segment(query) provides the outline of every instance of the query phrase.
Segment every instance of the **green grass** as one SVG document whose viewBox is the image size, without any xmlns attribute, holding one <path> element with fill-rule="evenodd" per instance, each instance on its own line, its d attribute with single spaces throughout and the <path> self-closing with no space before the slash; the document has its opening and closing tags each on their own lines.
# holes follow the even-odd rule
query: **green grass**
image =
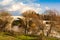
<svg viewBox="0 0 60 40">
<path fill-rule="evenodd" d="M 7 35 L 5 34 L 10 34 L 5 32 L 0 32 L 0 40 L 33 40 L 37 38 L 35 37 L 26 36 L 22 35 L 18 36 L 13 36 Z"/>
<path fill-rule="evenodd" d="M 17 39 L 12 36 L 5 35 L 5 33 L 4 32 L 0 32 L 0 40 L 15 40 Z"/>
<path fill-rule="evenodd" d="M 24 40 L 33 40 L 38 38 L 34 37 L 33 37 L 21 35 L 22 36 L 18 36 L 15 38 L 19 39 Z"/>
<path fill-rule="evenodd" d="M 10 34 L 5 32 L 0 32 L 0 40 L 37 40 L 37 37 L 31 36 L 20 35 L 14 36 L 7 35 L 5 34 Z M 44 40 L 60 40 L 60 39 L 52 37 L 44 37 Z"/>
</svg>

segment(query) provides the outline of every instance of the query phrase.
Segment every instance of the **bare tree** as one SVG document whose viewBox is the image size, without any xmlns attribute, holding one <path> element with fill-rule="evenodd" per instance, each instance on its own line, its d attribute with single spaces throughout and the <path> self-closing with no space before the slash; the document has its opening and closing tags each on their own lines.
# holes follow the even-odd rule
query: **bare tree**
<svg viewBox="0 0 60 40">
<path fill-rule="evenodd" d="M 39 13 L 38 15 L 35 11 L 31 10 L 29 10 L 25 12 L 24 11 L 23 16 L 25 17 L 26 23 L 25 21 L 27 30 L 29 27 L 32 27 L 28 25 L 30 25 L 29 20 L 30 22 L 30 20 L 34 22 L 32 23 L 36 25 L 34 26 L 33 30 L 36 26 L 38 28 L 39 23 L 40 25 L 39 19 L 40 21 L 39 17 Z M 31 25 L 32 25 L 32 24 L 31 23 Z M 26 30 L 26 29 L 25 28 L 25 30 Z"/>
<path fill-rule="evenodd" d="M 50 21 L 50 28 L 47 33 L 47 35 L 48 37 L 51 32 L 52 28 L 56 27 L 55 26 L 55 23 L 54 23 L 56 20 L 56 12 L 52 10 L 48 10 L 44 13 L 46 13 L 44 17 L 46 21 L 47 20 Z"/>
<path fill-rule="evenodd" d="M 8 13 L 10 12 L 4 11 L 0 11 L 0 18 L 2 21 L 2 28 L 0 29 L 5 30 L 5 28 L 10 21 L 8 20 L 11 20 L 11 14 Z"/>
</svg>

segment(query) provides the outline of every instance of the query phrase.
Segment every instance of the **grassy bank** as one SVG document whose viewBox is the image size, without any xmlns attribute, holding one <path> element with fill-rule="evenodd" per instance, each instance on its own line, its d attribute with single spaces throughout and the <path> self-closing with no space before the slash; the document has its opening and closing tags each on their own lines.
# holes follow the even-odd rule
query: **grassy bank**
<svg viewBox="0 0 60 40">
<path fill-rule="evenodd" d="M 38 37 L 28 36 L 22 35 L 18 36 L 14 36 L 6 35 L 8 33 L 2 32 L 0 32 L 0 40 L 36 40 L 40 37 L 36 38 Z M 44 37 L 44 40 L 60 40 L 60 39 L 52 37 Z"/>
</svg>

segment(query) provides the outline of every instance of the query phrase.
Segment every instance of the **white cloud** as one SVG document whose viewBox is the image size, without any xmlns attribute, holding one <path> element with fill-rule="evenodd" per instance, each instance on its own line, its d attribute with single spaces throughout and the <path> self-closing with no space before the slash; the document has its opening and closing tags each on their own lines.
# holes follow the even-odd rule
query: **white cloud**
<svg viewBox="0 0 60 40">
<path fill-rule="evenodd" d="M 14 4 L 13 4 L 6 10 L 11 11 L 16 11 L 21 9 L 21 11 L 24 6 L 24 4 L 22 3 L 16 3 Z"/>
<path fill-rule="evenodd" d="M 33 10 L 39 13 L 42 9 L 41 10 L 40 4 L 36 3 L 31 3 L 37 0 L 20 0 L 20 2 L 15 2 L 18 0 L 13 1 L 15 0 L 2 0 L 4 1 L 0 2 L 0 5 L 3 5 L 4 6 L 4 10 L 5 9 L 8 11 L 19 11 L 20 13 L 25 11 L 28 10 Z M 24 4 L 23 1 L 24 1 L 27 2 L 25 1 L 30 2 L 25 4 Z M 7 6 L 9 7 L 6 7 Z"/>
<path fill-rule="evenodd" d="M 20 7 L 20 5 L 16 4 L 12 5 L 8 10 L 9 11 L 15 11 L 19 9 Z"/>
<path fill-rule="evenodd" d="M 40 4 L 23 4 L 21 1 L 20 3 L 16 3 L 12 5 L 12 6 L 8 8 L 8 11 L 15 11 L 20 10 L 18 11 L 23 12 L 27 10 L 33 10 L 37 12 L 39 12 L 43 9 L 40 8 Z"/>
<path fill-rule="evenodd" d="M 7 5 L 13 1 L 14 0 L 2 0 L 4 1 L 0 2 L 1 5 Z"/>
<path fill-rule="evenodd" d="M 44 8 L 47 10 L 51 9 L 47 6 Z"/>
<path fill-rule="evenodd" d="M 18 0 L 21 2 L 31 3 L 36 1 L 38 0 Z"/>
</svg>

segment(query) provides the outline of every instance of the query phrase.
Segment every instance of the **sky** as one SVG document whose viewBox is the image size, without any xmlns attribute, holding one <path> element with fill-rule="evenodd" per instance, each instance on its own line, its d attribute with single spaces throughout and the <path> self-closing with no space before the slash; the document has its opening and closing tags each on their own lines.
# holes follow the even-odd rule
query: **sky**
<svg viewBox="0 0 60 40">
<path fill-rule="evenodd" d="M 0 10 L 4 10 L 8 11 L 13 15 L 17 15 L 15 16 L 20 15 L 24 12 L 28 10 L 33 10 L 38 13 L 40 14 L 46 10 L 54 9 L 58 11 L 60 11 L 60 0 L 0 0 Z"/>
</svg>

